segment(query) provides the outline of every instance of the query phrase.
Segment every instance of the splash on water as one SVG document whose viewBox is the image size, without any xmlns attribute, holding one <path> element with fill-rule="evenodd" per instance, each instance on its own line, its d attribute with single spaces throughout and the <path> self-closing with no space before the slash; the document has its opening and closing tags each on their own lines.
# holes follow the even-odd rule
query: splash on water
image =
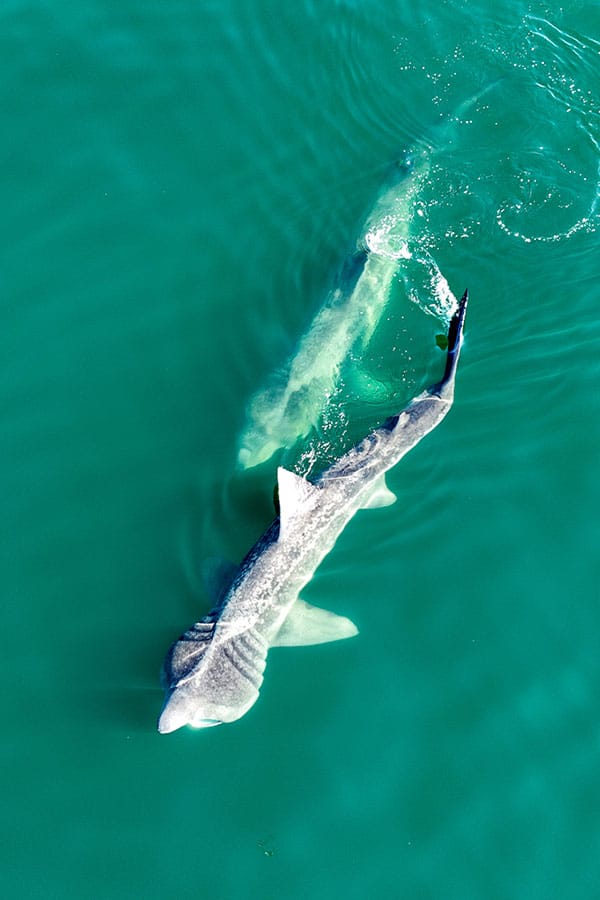
<svg viewBox="0 0 600 900">
<path fill-rule="evenodd" d="M 447 325 L 451 319 L 458 306 L 458 301 L 432 255 L 425 248 L 421 248 L 413 254 L 410 264 L 402 272 L 402 276 L 408 298 L 427 314 L 435 317 Z"/>
<path fill-rule="evenodd" d="M 392 216 L 386 216 L 378 226 L 375 226 L 365 234 L 365 241 L 369 251 L 377 255 L 385 256 L 391 259 L 410 259 L 412 255 L 409 248 L 407 239 L 396 235 L 398 223 L 397 218 Z"/>
</svg>

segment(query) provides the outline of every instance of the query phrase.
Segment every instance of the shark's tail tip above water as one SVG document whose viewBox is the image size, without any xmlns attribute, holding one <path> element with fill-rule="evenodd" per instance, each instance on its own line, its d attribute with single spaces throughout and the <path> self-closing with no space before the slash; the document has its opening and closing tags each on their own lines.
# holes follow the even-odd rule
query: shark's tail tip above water
<svg viewBox="0 0 600 900">
<path fill-rule="evenodd" d="M 454 389 L 454 382 L 463 338 L 464 324 L 469 297 L 469 292 L 467 287 L 462 296 L 457 309 L 450 322 L 448 332 L 448 346 L 445 371 L 442 380 L 430 388 L 429 392 L 451 402 Z"/>
<path fill-rule="evenodd" d="M 465 316 L 469 298 L 469 290 L 466 288 L 459 302 L 458 307 L 450 322 L 448 338 L 448 353 L 456 352 L 459 347 L 462 340 Z"/>
</svg>

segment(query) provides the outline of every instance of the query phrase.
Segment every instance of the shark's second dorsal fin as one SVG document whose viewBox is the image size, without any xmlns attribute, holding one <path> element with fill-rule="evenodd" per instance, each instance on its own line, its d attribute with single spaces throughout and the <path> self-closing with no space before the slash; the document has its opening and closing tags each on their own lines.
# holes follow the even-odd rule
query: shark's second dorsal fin
<svg viewBox="0 0 600 900">
<path fill-rule="evenodd" d="M 293 605 L 276 636 L 271 642 L 271 646 L 303 646 L 330 642 L 348 638 L 357 634 L 358 630 L 352 621 L 345 617 L 323 609 L 315 607 L 298 598 Z"/>
<path fill-rule="evenodd" d="M 306 506 L 310 504 L 318 493 L 319 489 L 304 478 L 279 466 L 277 474 L 278 478 L 278 495 L 280 511 L 280 538 L 285 537 L 291 522 Z"/>
</svg>

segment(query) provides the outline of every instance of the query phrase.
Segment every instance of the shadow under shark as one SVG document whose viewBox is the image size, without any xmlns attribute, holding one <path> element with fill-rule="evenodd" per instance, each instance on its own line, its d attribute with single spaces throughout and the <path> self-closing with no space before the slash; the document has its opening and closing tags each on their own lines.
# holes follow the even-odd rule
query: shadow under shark
<svg viewBox="0 0 600 900">
<path fill-rule="evenodd" d="M 185 725 L 206 727 L 235 721 L 244 715 L 257 700 L 270 647 L 317 644 L 355 636 L 357 628 L 349 619 L 308 604 L 299 595 L 350 520 L 359 509 L 389 505 L 396 499 L 385 484 L 385 473 L 442 421 L 452 405 L 468 297 L 466 290 L 450 323 L 446 364 L 443 379 L 416 397 L 403 411 L 391 418 L 333 464 L 312 483 L 284 469 L 278 468 L 280 514 L 243 560 L 213 611 L 183 634 L 168 651 L 163 668 L 163 685 L 167 693 L 158 724 L 159 733 L 169 733 Z"/>
</svg>

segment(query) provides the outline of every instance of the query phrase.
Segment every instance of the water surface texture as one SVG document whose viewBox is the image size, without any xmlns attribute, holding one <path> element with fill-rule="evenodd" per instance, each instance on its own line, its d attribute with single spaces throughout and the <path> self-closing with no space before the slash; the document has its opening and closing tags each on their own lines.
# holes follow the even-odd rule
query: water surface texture
<svg viewBox="0 0 600 900">
<path fill-rule="evenodd" d="M 2 169 L 0 348 L 3 646 L 1 891 L 9 898 L 181 898 L 185 900 L 389 900 L 586 900 L 600 895 L 600 640 L 598 535 L 600 423 L 599 287 L 600 21 L 595 2 L 449 0 L 272 3 L 244 0 L 64 4 L 7 0 L 0 9 Z M 270 521 L 277 463 L 311 475 L 439 375 L 444 361 L 436 342 L 452 300 L 469 286 L 471 298 L 454 408 L 445 422 L 389 474 L 396 505 L 358 513 L 306 591 L 305 599 L 355 620 L 360 636 L 339 644 L 272 651 L 258 704 L 236 725 L 158 736 L 160 662 L 171 641 L 210 608 L 205 561 L 217 557 L 238 562 Z M 314 428 L 250 470 L 239 466 L 238 452 L 256 394 L 284 372 L 328 297 L 393 164 L 413 154 L 408 223 L 390 252 L 396 266 L 370 340 L 351 344 Z M 390 218 L 371 237 L 389 248 Z"/>
</svg>

